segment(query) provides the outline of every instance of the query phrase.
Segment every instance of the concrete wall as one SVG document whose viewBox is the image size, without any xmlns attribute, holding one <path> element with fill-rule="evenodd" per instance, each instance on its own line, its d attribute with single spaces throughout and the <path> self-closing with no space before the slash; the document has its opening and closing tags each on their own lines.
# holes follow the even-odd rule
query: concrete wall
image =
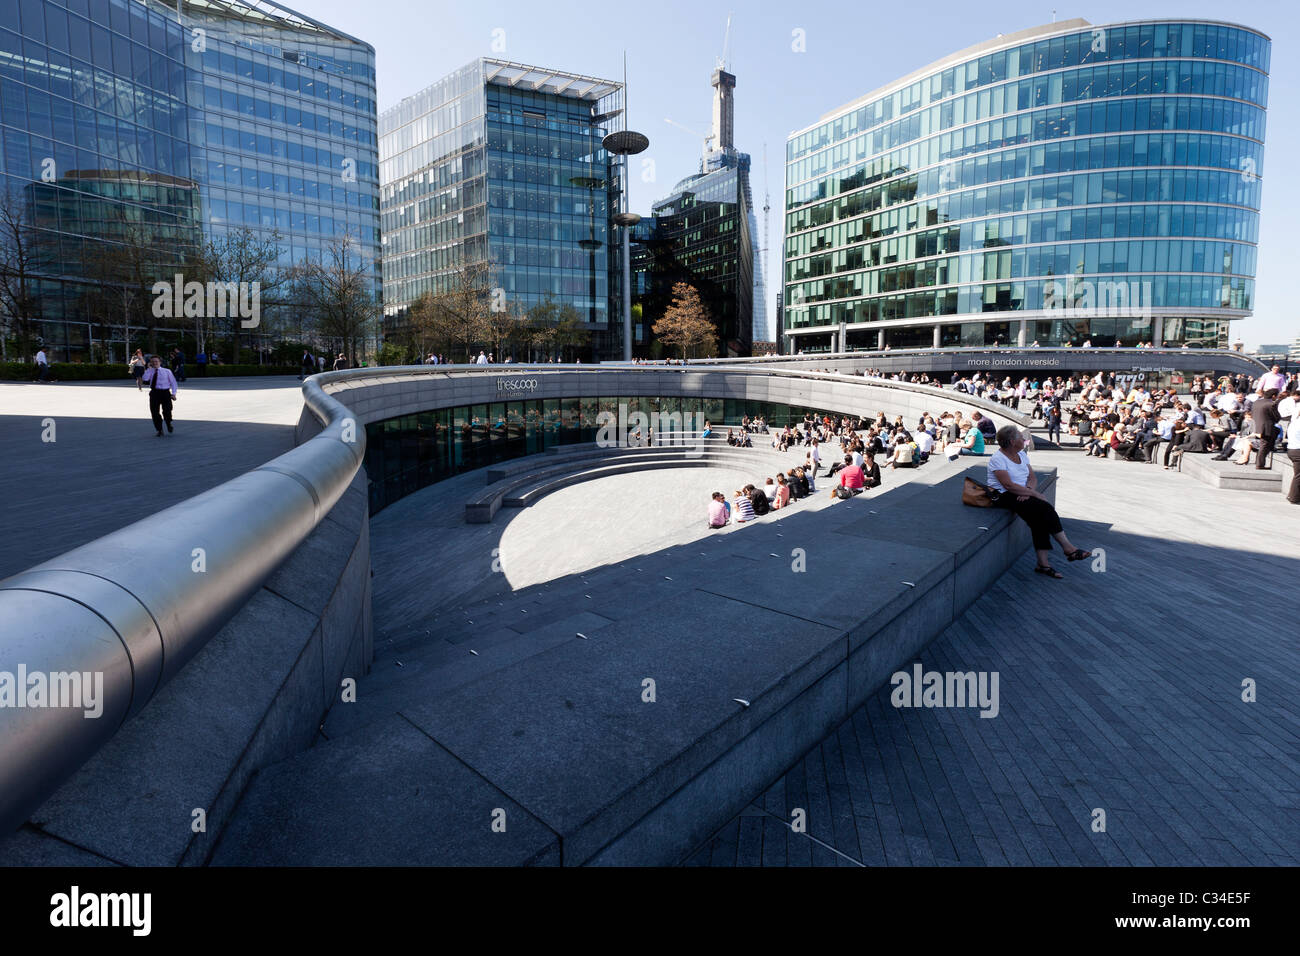
<svg viewBox="0 0 1300 956">
<path fill-rule="evenodd" d="M 493 366 L 491 371 L 395 369 L 386 374 L 341 373 L 322 377 L 322 388 L 357 414 L 359 425 L 437 408 L 525 399 L 618 396 L 704 396 L 805 406 L 856 415 L 874 415 L 883 410 L 891 420 L 898 414 L 912 427 L 924 411 L 936 415 L 946 410 L 959 410 L 968 415 L 977 409 L 1000 425 L 1009 422 L 1028 425 L 1027 417 L 990 402 L 933 387 L 868 381 L 860 377 L 758 372 L 736 368 L 618 367 L 554 370 L 523 366 Z M 298 425 L 299 442 L 313 435 L 320 425 L 306 409 Z M 502 382 L 535 381 L 537 387 L 526 390 L 502 390 Z"/>
<path fill-rule="evenodd" d="M 344 677 L 364 675 L 373 657 L 368 510 L 362 469 L 337 504 L 240 612 L 151 701 L 45 803 L 17 833 L 0 842 L 0 865 L 92 865 L 100 863 L 165 866 L 203 864 L 251 778 L 258 770 L 310 747 Z M 205 830 L 196 833 L 196 808 L 206 812 Z"/>
<path fill-rule="evenodd" d="M 976 349 L 944 348 L 937 349 L 873 351 L 748 359 L 700 360 L 718 368 L 740 364 L 814 370 L 825 368 L 850 373 L 874 368 L 886 374 L 909 372 L 938 374 L 945 383 L 953 372 L 1006 374 L 1006 370 L 1030 370 L 1049 375 L 1071 372 L 1086 372 L 1173 369 L 1188 373 L 1246 374 L 1257 377 L 1268 369 L 1260 361 L 1231 350 L 1193 349 L 1074 348 Z"/>
</svg>

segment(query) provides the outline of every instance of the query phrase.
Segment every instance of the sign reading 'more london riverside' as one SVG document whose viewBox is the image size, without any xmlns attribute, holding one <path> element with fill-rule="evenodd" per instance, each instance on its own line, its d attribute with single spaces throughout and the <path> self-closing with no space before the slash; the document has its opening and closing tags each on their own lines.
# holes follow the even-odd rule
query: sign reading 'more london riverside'
<svg viewBox="0 0 1300 956">
<path fill-rule="evenodd" d="M 973 358 L 967 360 L 967 367 L 974 368 L 1019 367 L 1045 367 L 1056 368 L 1061 366 L 1062 362 L 1061 358 L 1029 358 L 1025 357 L 1001 358 L 991 358 Z"/>
</svg>

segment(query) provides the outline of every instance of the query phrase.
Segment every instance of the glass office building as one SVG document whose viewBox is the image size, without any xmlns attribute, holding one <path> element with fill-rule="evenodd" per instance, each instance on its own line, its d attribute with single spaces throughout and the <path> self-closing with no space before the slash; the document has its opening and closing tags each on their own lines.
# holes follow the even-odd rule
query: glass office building
<svg viewBox="0 0 1300 956">
<path fill-rule="evenodd" d="M 125 360 L 124 346 L 142 346 L 138 327 L 124 332 L 122 315 L 105 314 L 105 297 L 95 289 L 93 263 L 108 245 L 147 232 L 152 271 L 164 276 L 203 240 L 246 226 L 263 239 L 278 231 L 282 267 L 319 255 L 337 238 L 349 234 L 372 277 L 373 294 L 380 292 L 377 127 L 374 48 L 284 7 L 260 0 L 10 0 L 0 6 L 0 194 L 9 197 L 39 241 L 41 334 L 58 359 Z"/>
<path fill-rule="evenodd" d="M 653 216 L 639 224 L 634 234 L 637 244 L 633 266 L 638 274 L 632 285 L 641 309 L 640 328 L 634 332 L 638 355 L 649 354 L 645 344 L 654 339 L 650 328 L 671 304 L 673 284 L 683 281 L 695 287 L 717 330 L 721 357 L 751 355 L 755 298 L 752 202 L 749 181 L 750 156 L 734 152 L 719 158 L 718 168 L 679 181 L 671 195 L 652 204 Z"/>
<path fill-rule="evenodd" d="M 1270 50 L 1269 38 L 1247 27 L 1207 22 L 1146 21 L 1099 26 L 1074 19 L 997 38 L 949 57 L 832 112 L 787 141 L 783 327 L 787 352 L 940 346 L 1171 344 L 1226 346 L 1230 321 L 1250 315 L 1254 294 Z"/>
<path fill-rule="evenodd" d="M 637 244 L 634 260 L 633 292 L 641 309 L 634 333 L 637 356 L 651 355 L 652 326 L 672 304 L 673 286 L 681 281 L 695 287 L 718 333 L 718 354 L 724 357 L 750 356 L 754 337 L 754 309 L 763 310 L 762 261 L 753 244 L 757 234 L 750 177 L 751 157 L 734 146 L 734 93 L 737 76 L 720 67 L 712 73 L 713 102 L 712 123 L 697 173 L 678 182 L 670 195 L 652 204 L 652 216 L 638 224 L 632 235 Z"/>
<path fill-rule="evenodd" d="M 621 357 L 621 323 L 618 313 L 618 258 L 611 246 L 611 216 L 617 209 L 621 181 L 620 166 L 601 146 L 605 134 L 622 128 L 622 83 L 490 59 L 479 59 L 385 112 L 380 118 L 385 335 L 400 335 L 407 311 L 423 295 L 451 292 L 475 266 L 488 269 L 490 289 L 502 291 L 497 305 L 516 315 L 550 299 L 575 309 L 590 337 L 589 355 L 595 359 Z"/>
</svg>

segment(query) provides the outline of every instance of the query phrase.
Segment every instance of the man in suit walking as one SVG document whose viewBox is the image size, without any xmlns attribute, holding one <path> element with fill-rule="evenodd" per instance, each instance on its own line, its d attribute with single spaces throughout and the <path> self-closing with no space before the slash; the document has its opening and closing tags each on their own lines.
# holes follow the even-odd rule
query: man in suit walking
<svg viewBox="0 0 1300 956">
<path fill-rule="evenodd" d="M 156 431 L 156 437 L 162 437 L 164 420 L 169 434 L 173 432 L 172 413 L 173 402 L 177 399 L 177 379 L 170 369 L 162 367 L 160 355 L 153 355 L 150 360 L 150 366 L 138 381 L 138 390 L 142 389 L 147 382 L 149 386 L 149 398 L 150 412 Z"/>
</svg>

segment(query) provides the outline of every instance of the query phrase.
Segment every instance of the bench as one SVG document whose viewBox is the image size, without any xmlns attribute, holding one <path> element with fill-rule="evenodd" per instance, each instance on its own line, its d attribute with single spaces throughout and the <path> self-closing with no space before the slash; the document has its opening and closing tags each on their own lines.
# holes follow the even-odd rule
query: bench
<svg viewBox="0 0 1300 956">
<path fill-rule="evenodd" d="M 620 470 L 606 473 L 620 474 L 636 470 L 651 470 L 664 467 L 701 466 L 728 464 L 761 471 L 764 463 L 776 472 L 785 461 L 762 461 L 753 450 L 732 449 L 724 444 L 719 448 L 707 448 L 699 453 L 691 446 L 671 446 L 609 450 L 602 449 L 603 454 L 566 457 L 558 462 L 549 456 L 529 456 L 527 468 L 519 468 L 473 495 L 466 503 L 466 523 L 490 523 L 501 507 L 525 507 L 541 495 L 523 496 L 514 493 L 518 489 L 525 489 L 540 482 L 546 484 L 558 479 L 559 483 L 547 486 L 552 490 L 589 479 L 571 476 L 591 474 L 601 477 L 600 469 L 620 465 Z"/>
</svg>

